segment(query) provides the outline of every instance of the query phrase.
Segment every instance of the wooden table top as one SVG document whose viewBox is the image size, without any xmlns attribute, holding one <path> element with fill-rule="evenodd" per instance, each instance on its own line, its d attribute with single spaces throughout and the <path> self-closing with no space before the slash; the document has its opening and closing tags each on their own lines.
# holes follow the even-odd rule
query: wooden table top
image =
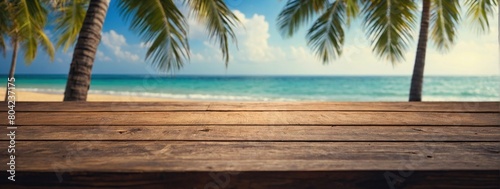
<svg viewBox="0 0 500 189">
<path fill-rule="evenodd" d="M 179 188 L 190 187 L 207 188 L 207 183 L 216 183 L 219 188 L 225 188 L 209 173 L 244 173 L 239 175 L 225 174 L 234 180 L 224 187 L 249 188 L 255 186 L 274 188 L 269 186 L 304 186 L 292 180 L 303 178 L 315 180 L 323 186 L 355 187 L 362 188 L 373 185 L 337 185 L 326 182 L 335 178 L 348 179 L 340 173 L 348 173 L 362 179 L 372 178 L 373 183 L 382 180 L 398 176 L 404 180 L 396 186 L 438 186 L 434 185 L 419 185 L 411 181 L 411 176 L 402 175 L 401 170 L 414 171 L 413 178 L 427 184 L 441 182 L 442 186 L 469 186 L 465 183 L 447 182 L 462 177 L 468 179 L 470 186 L 500 186 L 500 102 L 424 102 L 420 103 L 396 102 L 284 102 L 277 103 L 197 102 L 16 102 L 16 169 L 22 184 L 18 185 L 2 178 L 0 185 L 15 187 L 27 186 L 27 180 L 37 186 L 50 185 L 69 187 L 89 186 L 89 179 L 109 178 L 105 183 L 119 183 L 110 178 L 128 178 L 139 184 L 140 178 L 147 180 L 143 184 L 168 183 L 161 175 L 178 179 L 170 182 L 185 183 L 183 179 L 196 178 L 187 185 L 171 185 Z M 1 106 L 0 117 L 7 117 L 7 107 Z M 8 145 L 7 129 L 1 138 L 3 144 Z M 0 155 L 6 162 L 9 155 L 6 150 L 1 150 Z M 272 185 L 250 185 L 252 180 Z M 163 178 L 161 182 L 145 179 L 144 174 L 150 178 Z M 0 125 L 7 128 L 9 122 L 3 121 Z M 431 176 L 435 181 L 423 182 Z M 280 185 L 278 179 L 289 180 Z M 389 187 L 387 182 L 380 185 Z M 156 187 L 167 185 L 147 185 Z M 91 178 L 87 175 L 99 175 Z"/>
</svg>

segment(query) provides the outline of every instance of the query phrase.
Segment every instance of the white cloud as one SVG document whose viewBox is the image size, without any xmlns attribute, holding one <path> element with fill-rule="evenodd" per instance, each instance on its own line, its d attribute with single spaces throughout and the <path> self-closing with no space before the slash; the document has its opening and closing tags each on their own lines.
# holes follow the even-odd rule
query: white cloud
<svg viewBox="0 0 500 189">
<path fill-rule="evenodd" d="M 141 42 L 139 45 L 140 48 L 147 48 L 151 47 L 152 43 L 153 42 Z"/>
<path fill-rule="evenodd" d="M 244 27 L 240 27 L 236 29 L 235 33 L 239 42 L 240 47 L 239 51 L 235 53 L 235 56 L 247 61 L 254 62 L 271 62 L 280 60 L 284 60 L 285 55 L 284 51 L 279 47 L 269 45 L 268 41 L 270 37 L 269 30 L 269 24 L 266 20 L 265 16 L 256 14 L 248 18 L 241 12 L 235 9 L 234 13 L 242 23 Z"/>
<path fill-rule="evenodd" d="M 205 48 L 204 52 L 203 52 L 205 59 L 203 60 L 209 62 L 222 61 L 222 53 L 219 48 L 215 46 L 207 41 L 205 41 L 204 40 L 203 45 Z M 234 59 L 232 56 L 234 55 L 231 55 L 231 58 Z M 193 53 L 192 51 L 191 53 Z"/>
<path fill-rule="evenodd" d="M 241 22 L 241 26 L 235 28 L 235 34 L 238 41 L 238 48 L 230 48 L 230 61 L 241 62 L 249 62 L 256 63 L 271 62 L 283 60 L 286 56 L 284 50 L 279 47 L 270 45 L 269 40 L 270 36 L 269 31 L 269 24 L 263 15 L 254 14 L 252 17 L 247 17 L 241 12 L 235 9 L 234 13 Z M 190 39 L 205 39 L 203 44 L 207 47 L 207 51 L 204 52 L 205 56 L 205 61 L 222 61 L 221 57 L 220 48 L 211 42 L 206 41 L 206 32 L 202 25 L 196 21 L 191 19 L 190 24 Z"/>
<path fill-rule="evenodd" d="M 205 40 L 207 39 L 207 35 L 205 25 L 201 24 L 198 20 L 196 20 L 193 16 L 189 15 L 187 21 L 189 28 L 188 35 L 189 39 L 194 39 Z"/>
<path fill-rule="evenodd" d="M 110 32 L 104 32 L 102 36 L 102 41 L 104 45 L 109 46 L 121 46 L 126 45 L 126 40 L 124 36 L 119 34 L 113 30 L 108 31 Z"/>
<path fill-rule="evenodd" d="M 467 31 L 467 27 L 461 30 L 457 39 L 457 43 L 448 53 L 439 53 L 430 40 L 428 44 L 425 71 L 425 75 L 498 75 L 500 72 L 499 48 L 497 38 L 498 36 L 496 24 L 492 24 L 490 33 L 487 35 L 479 36 L 472 32 Z M 334 68 L 329 70 L 331 74 L 379 75 L 411 75 L 413 70 L 418 34 L 415 39 L 411 44 L 405 55 L 406 61 L 393 65 L 388 61 L 379 58 L 372 52 L 372 48 L 369 42 L 363 33 L 358 31 L 347 32 L 346 44 L 343 49 L 343 53 L 341 57 L 328 64 Z M 291 56 L 298 61 L 308 63 L 313 62 L 311 69 L 322 63 L 306 46 L 291 46 Z M 497 23 L 496 21 L 491 23 Z"/>
<path fill-rule="evenodd" d="M 290 52 L 287 60 L 290 61 L 295 61 L 299 63 L 303 63 L 318 62 L 316 57 L 311 53 L 308 51 L 310 50 L 305 47 L 301 46 L 291 46 L 290 48 Z"/>
<path fill-rule="evenodd" d="M 459 38 L 457 44 L 452 48 L 450 52 L 442 54 L 434 50 L 431 50 L 426 61 L 426 73 L 440 75 L 448 73 L 459 75 L 479 75 L 483 74 L 490 75 L 500 74 L 499 65 L 499 47 L 494 35 L 493 33 L 487 36 L 465 36 L 461 39 Z M 428 49 L 434 49 L 432 46 Z"/>
<path fill-rule="evenodd" d="M 97 60 L 102 61 L 107 61 L 105 62 L 110 61 L 111 61 L 111 58 L 110 57 L 105 55 L 102 51 L 97 51 Z"/>
<path fill-rule="evenodd" d="M 195 62 L 199 62 L 205 60 L 206 60 L 204 56 L 200 53 L 196 53 L 191 51 L 190 56 L 191 54 L 191 60 Z"/>
<path fill-rule="evenodd" d="M 235 30 L 238 41 L 238 50 L 232 46 L 230 50 L 231 56 L 230 65 L 227 70 L 222 65 L 216 68 L 223 70 L 219 73 L 240 74 L 306 74 L 345 75 L 411 75 L 413 70 L 418 34 L 414 34 L 414 41 L 410 42 L 409 48 L 405 54 L 406 61 L 394 65 L 383 59 L 378 58 L 372 51 L 372 47 L 361 25 L 346 30 L 346 39 L 342 56 L 325 66 L 306 44 L 284 42 L 279 44 L 272 44 L 270 38 L 280 37 L 270 35 L 270 25 L 264 16 L 256 14 L 248 17 L 236 9 L 234 12 L 245 26 Z M 430 41 L 427 52 L 425 75 L 492 75 L 500 73 L 498 39 L 498 22 L 495 17 L 491 22 L 491 32 L 485 36 L 479 36 L 465 28 L 460 29 L 456 44 L 449 52 L 444 54 L 438 53 Z M 220 50 L 217 44 L 207 41 L 205 36 L 203 40 L 204 48 L 196 53 L 200 53 L 202 58 L 192 58 L 192 62 L 222 62 Z M 203 26 L 197 23 L 190 23 L 190 27 L 199 28 L 191 30 L 196 39 L 206 35 Z M 267 62 L 274 65 L 262 64 L 244 64 L 250 63 Z M 187 67 L 187 73 L 198 73 L 191 72 L 194 68 Z M 198 72 L 205 73 L 203 70 Z M 299 38 L 304 36 L 295 36 Z"/>
<path fill-rule="evenodd" d="M 190 11 L 191 9 L 188 4 L 184 3 L 180 1 L 175 1 L 176 4 L 182 14 L 187 16 L 188 32 L 188 39 L 193 40 L 205 40 L 209 39 L 207 37 L 206 28 L 204 24 L 196 19 L 196 18 Z"/>
<path fill-rule="evenodd" d="M 123 35 L 119 34 L 113 30 L 108 31 L 110 32 L 104 32 L 102 35 L 102 41 L 103 45 L 113 52 L 113 53 L 118 60 L 125 60 L 133 62 L 137 62 L 140 58 L 139 55 L 133 53 L 129 51 L 124 50 L 122 49 L 128 47 L 128 44 L 126 43 L 126 39 Z"/>
</svg>

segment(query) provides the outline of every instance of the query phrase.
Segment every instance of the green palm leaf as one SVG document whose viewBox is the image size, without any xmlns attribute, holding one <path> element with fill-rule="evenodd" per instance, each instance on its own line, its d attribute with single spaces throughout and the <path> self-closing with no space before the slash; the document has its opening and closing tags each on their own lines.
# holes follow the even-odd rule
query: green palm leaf
<svg viewBox="0 0 500 189">
<path fill-rule="evenodd" d="M 324 10 L 328 5 L 329 0 L 288 0 L 288 1 L 284 8 L 278 16 L 277 20 L 277 24 L 281 33 L 285 37 L 291 37 L 303 24 L 307 24 L 310 20 L 311 21 L 315 14 L 320 13 L 326 11 Z"/>
<path fill-rule="evenodd" d="M 447 51 L 454 45 L 456 37 L 458 23 L 460 20 L 460 6 L 459 1 L 441 0 L 433 0 L 431 6 L 430 24 L 431 32 L 431 38 L 436 45 L 438 49 L 443 52 Z"/>
<path fill-rule="evenodd" d="M 3 10 L 1 11 L 0 12 L 0 50 L 5 58 L 6 52 L 6 47 L 5 38 L 8 34 L 8 30 L 7 25 L 9 19 L 7 9 L 7 3 L 4 1 L 0 1 L 0 10 Z"/>
<path fill-rule="evenodd" d="M 489 21 L 488 16 L 492 16 L 494 12 L 494 8 L 497 4 L 497 0 L 467 0 L 465 3 L 468 8 L 467 13 L 467 17 L 472 24 L 477 26 L 473 28 L 478 28 L 478 33 L 484 33 L 489 31 Z"/>
<path fill-rule="evenodd" d="M 226 66 L 228 65 L 229 59 L 228 40 L 229 36 L 233 41 L 236 41 L 236 37 L 233 29 L 239 22 L 238 18 L 233 14 L 225 4 L 223 0 L 187 0 L 187 2 L 191 8 L 191 14 L 195 16 L 200 22 L 204 23 L 209 34 L 209 38 L 219 43 Z"/>
<path fill-rule="evenodd" d="M 57 1 L 53 1 L 56 11 L 56 18 L 55 23 L 56 25 L 54 29 L 58 37 L 56 45 L 57 48 L 63 47 L 63 51 L 66 51 L 75 44 L 81 28 L 83 24 L 88 6 L 89 0 L 74 0 L 70 1 L 62 0 Z"/>
<path fill-rule="evenodd" d="M 36 36 L 37 40 L 41 47 L 43 51 L 47 52 L 47 53 L 51 59 L 52 62 L 54 59 L 55 53 L 55 49 L 50 39 L 45 33 L 43 30 L 37 30 Z"/>
<path fill-rule="evenodd" d="M 53 45 L 44 32 L 44 26 L 46 25 L 48 12 L 39 0 L 18 0 L 15 5 L 17 11 L 16 11 L 14 19 L 15 25 L 15 33 L 14 39 L 20 42 L 20 46 L 24 51 L 24 58 L 26 63 L 29 64 L 34 60 L 37 54 L 38 44 L 42 45 L 44 51 L 46 51 L 52 61 L 55 55 L 55 51 Z"/>
<path fill-rule="evenodd" d="M 373 0 L 367 1 L 364 7 L 365 18 L 364 18 L 367 35 L 369 36 L 373 47 L 373 50 L 379 57 L 384 58 L 394 63 L 404 60 L 404 54 L 412 40 L 412 35 L 415 28 L 416 20 L 416 14 L 417 6 L 414 1 L 404 0 Z"/>
<path fill-rule="evenodd" d="M 346 21 L 347 25 L 350 25 L 351 21 L 357 17 L 360 11 L 360 5 L 362 5 L 362 1 L 360 0 L 343 0 L 345 4 L 346 10 L 346 15 L 347 19 Z"/>
<path fill-rule="evenodd" d="M 341 55 L 344 42 L 344 29 L 346 17 L 346 8 L 345 4 L 341 1 L 337 0 L 330 4 L 329 4 L 327 9 L 315 22 L 311 28 L 310 28 L 306 37 L 309 45 L 313 50 L 318 57 L 324 62 L 322 63 L 327 63 L 332 60 Z"/>
<path fill-rule="evenodd" d="M 150 62 L 156 68 L 161 71 L 170 71 L 174 69 L 179 69 L 183 66 L 183 62 L 185 59 L 189 59 L 189 45 L 187 41 L 187 24 L 184 17 L 172 0 L 144 0 L 140 1 L 136 0 L 121 0 L 118 4 L 121 15 L 125 17 L 125 19 L 131 19 L 131 29 L 139 34 L 143 40 L 152 42 L 152 44 L 147 51 L 146 56 L 146 60 Z"/>
</svg>

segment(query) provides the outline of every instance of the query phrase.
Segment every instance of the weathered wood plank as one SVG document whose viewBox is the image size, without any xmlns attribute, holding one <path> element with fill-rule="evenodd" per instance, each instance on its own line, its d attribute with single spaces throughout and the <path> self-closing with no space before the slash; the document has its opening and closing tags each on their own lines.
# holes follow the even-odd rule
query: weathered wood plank
<svg viewBox="0 0 500 189">
<path fill-rule="evenodd" d="M 115 141 L 111 142 L 101 141 L 19 141 L 16 145 L 16 170 L 21 172 L 32 171 L 47 172 L 55 169 L 79 172 L 149 172 L 194 171 L 367 171 L 408 169 L 417 171 L 446 170 L 474 170 L 491 171 L 500 169 L 500 143 L 496 142 L 387 142 L 222 142 L 148 141 L 125 142 Z M 7 150 L 0 152 L 0 156 L 7 156 Z"/>
<path fill-rule="evenodd" d="M 21 188 L 45 188 L 49 186 L 53 188 L 75 189 L 104 187 L 108 188 L 115 187 L 122 187 L 142 189 L 147 188 L 170 188 L 174 189 L 197 188 L 271 188 L 275 189 L 306 188 L 371 188 L 396 188 L 417 189 L 440 188 L 446 189 L 451 188 L 498 188 L 500 184 L 500 171 L 420 171 L 401 174 L 397 169 L 390 171 L 352 171 L 330 172 L 201 172 L 135 173 L 93 173 L 81 172 L 61 173 L 59 179 L 54 172 L 22 172 L 18 173 L 16 182 L 12 182 L 5 179 L 0 179 L 0 187 L 12 189 Z M 2 172 L 2 178 L 8 176 Z"/>
<path fill-rule="evenodd" d="M 36 112 L 63 111 L 89 111 L 93 112 L 98 111 L 125 111 L 129 112 L 134 111 L 213 111 L 298 111 L 302 110 L 313 111 L 410 111 L 425 112 L 429 111 L 440 112 L 500 112 L 500 102 L 263 102 L 259 103 L 245 102 L 17 102 L 16 107 L 16 111 L 32 111 Z M 0 111 L 7 111 L 7 106 L 1 106 Z"/>
<path fill-rule="evenodd" d="M 250 111 L 287 110 L 313 110 L 320 111 L 324 110 L 345 111 L 389 111 L 414 112 L 412 111 L 421 112 L 496 112 L 500 112 L 500 102 L 300 102 L 270 103 L 266 102 L 260 103 L 238 103 L 211 103 L 208 110 L 237 111 L 244 111 L 242 110 Z"/>
<path fill-rule="evenodd" d="M 20 112 L 16 113 L 16 125 L 23 125 L 122 125 L 127 126 L 142 125 L 146 126 L 155 125 L 213 125 L 217 124 L 236 125 L 439 125 L 462 126 L 496 126 L 500 125 L 500 113 L 444 113 L 422 112 L 356 112 L 306 111 L 304 112 L 295 111 L 291 112 L 54 112 L 50 113 L 44 112 Z M 7 112 L 1 112 L 0 117 L 7 117 Z M 7 122 L 2 122 L 0 125 L 7 125 Z"/>
<path fill-rule="evenodd" d="M 83 112 L 116 111 L 126 111 L 130 112 L 137 111 L 204 111 L 208 109 L 210 102 L 16 102 L 15 110 L 19 112 L 52 112 L 56 111 L 72 112 L 74 111 Z M 7 111 L 7 106 L 3 107 L 0 107 L 0 110 Z"/>
<path fill-rule="evenodd" d="M 390 188 L 384 174 L 389 170 L 403 180 L 396 186 L 407 188 L 494 188 L 500 185 L 500 102 L 428 103 L 339 103 L 335 102 L 321 103 L 236 103 L 215 102 L 89 103 L 72 102 L 68 103 L 17 103 L 16 123 L 19 127 L 16 134 L 16 168 L 18 181 L 14 184 L 6 179 L 0 179 L 0 188 L 15 188 L 57 186 L 63 188 L 108 187 L 121 186 L 143 188 L 348 188 Z M 214 171 L 245 171 L 229 177 L 231 181 L 225 186 L 214 180 Z M 58 184 L 56 174 L 62 174 L 64 181 Z M 8 157 L 7 150 L 0 151 L 0 156 Z M 6 117 L 6 112 L 1 110 L 0 117 Z M 4 171 L 0 175 L 5 178 L 8 174 Z M 7 141 L 3 134 L 0 140 Z M 410 172 L 409 176 L 400 175 Z"/>
<path fill-rule="evenodd" d="M 391 126 L 290 126 L 283 127 L 277 126 L 246 126 L 244 127 L 234 126 L 141 126 L 136 126 L 20 126 L 16 132 L 19 133 L 16 140 L 88 140 L 117 140 L 130 141 L 143 140 L 173 140 L 206 141 L 214 140 L 219 141 L 426 141 L 430 142 L 445 141 L 496 141 L 500 142 L 500 127 L 453 127 L 443 126 L 439 127 L 427 126 L 403 126 L 399 127 Z M 8 140 L 7 136 L 3 135 L 0 139 L 4 140 Z"/>
</svg>

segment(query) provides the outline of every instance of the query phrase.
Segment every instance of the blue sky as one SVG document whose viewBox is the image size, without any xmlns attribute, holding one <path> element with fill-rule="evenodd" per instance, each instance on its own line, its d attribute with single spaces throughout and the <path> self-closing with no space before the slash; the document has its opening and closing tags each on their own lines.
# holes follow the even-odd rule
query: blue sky
<svg viewBox="0 0 500 189">
<path fill-rule="evenodd" d="M 207 40 L 203 26 L 193 20 L 189 20 L 190 30 L 189 34 L 192 54 L 191 61 L 175 74 L 200 75 L 349 75 L 411 75 L 415 56 L 416 42 L 412 43 L 412 47 L 406 54 L 406 61 L 394 66 L 389 62 L 378 59 L 371 51 L 370 43 L 366 39 L 363 28 L 355 24 L 348 30 L 343 57 L 327 65 L 323 65 L 313 54 L 306 45 L 305 28 L 292 38 L 283 39 L 276 28 L 276 19 L 279 12 L 286 2 L 275 0 L 227 0 L 228 5 L 240 19 L 244 26 L 237 29 L 238 43 L 238 48 L 233 45 L 230 50 L 231 60 L 227 69 L 224 64 L 217 47 Z M 452 50 L 445 54 L 437 52 L 431 42 L 427 56 L 426 75 L 498 75 L 500 71 L 498 40 L 498 21 L 495 16 L 491 20 L 491 32 L 485 35 L 478 35 L 468 28 L 468 23 L 461 24 L 458 41 Z M 148 45 L 128 29 L 129 24 L 122 19 L 118 13 L 115 0 L 112 0 L 103 31 L 103 36 L 93 70 L 93 74 L 154 74 L 158 73 L 144 61 L 144 55 Z M 15 73 L 22 74 L 67 74 L 71 60 L 72 49 L 65 53 L 58 49 L 55 62 L 50 62 L 49 58 L 41 52 L 36 60 L 30 65 L 23 64 L 22 53 Z M 0 74 L 7 74 L 10 64 L 10 49 L 6 58 L 1 57 Z M 49 30 L 49 34 L 53 39 L 57 38 Z"/>
</svg>

